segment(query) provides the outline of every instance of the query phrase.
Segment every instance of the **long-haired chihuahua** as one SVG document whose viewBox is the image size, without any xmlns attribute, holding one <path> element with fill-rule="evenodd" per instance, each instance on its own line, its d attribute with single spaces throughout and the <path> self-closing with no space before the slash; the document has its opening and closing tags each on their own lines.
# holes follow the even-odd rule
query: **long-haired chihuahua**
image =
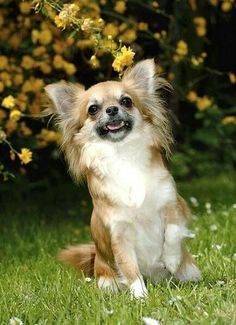
<svg viewBox="0 0 236 325">
<path fill-rule="evenodd" d="M 190 213 L 185 201 L 177 192 L 174 180 L 165 165 L 163 155 L 169 156 L 173 139 L 167 112 L 159 91 L 164 87 L 168 87 L 168 82 L 157 76 L 154 60 L 148 59 L 140 62 L 125 72 L 122 80 L 101 82 L 86 90 L 80 86 L 63 82 L 48 85 L 45 89 L 57 116 L 59 129 L 62 135 L 62 146 L 71 173 L 77 182 L 82 177 L 86 179 L 93 203 L 93 210 L 91 220 L 91 231 L 93 243 L 67 248 L 60 253 L 60 258 L 65 262 L 73 265 L 87 276 L 95 276 L 99 288 L 114 291 L 128 286 L 133 297 L 140 298 L 147 296 L 147 291 L 144 280 L 147 279 L 154 283 L 163 278 L 173 277 L 181 281 L 197 281 L 202 277 L 193 259 L 184 246 L 183 241 L 190 234 L 186 226 Z"/>
</svg>

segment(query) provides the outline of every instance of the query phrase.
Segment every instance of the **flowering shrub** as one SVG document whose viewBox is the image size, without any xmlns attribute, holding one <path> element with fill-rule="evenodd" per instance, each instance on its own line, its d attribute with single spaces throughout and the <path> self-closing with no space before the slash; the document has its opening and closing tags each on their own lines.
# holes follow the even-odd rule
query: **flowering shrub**
<svg viewBox="0 0 236 325">
<path fill-rule="evenodd" d="M 236 80 L 235 51 L 231 56 L 221 50 L 230 47 L 231 42 L 235 41 L 235 35 L 231 31 L 235 23 L 235 0 L 180 1 L 100 0 L 80 0 L 69 3 L 62 1 L 41 0 L 25 1 L 0 0 L 0 43 L 0 173 L 6 181 L 17 169 L 23 174 L 37 170 L 39 174 L 45 160 L 55 159 L 60 138 L 55 130 L 47 128 L 45 122 L 35 119 L 43 108 L 43 85 L 62 79 L 87 85 L 121 75 L 125 68 L 140 58 L 157 57 L 157 70 L 171 82 L 176 90 L 171 106 L 178 120 L 176 130 L 179 148 L 173 160 L 179 174 L 185 175 L 200 169 L 205 170 L 209 159 L 212 165 L 220 155 L 221 163 L 232 164 L 235 159 L 233 148 L 236 121 L 235 94 Z M 227 37 L 222 32 L 222 28 Z"/>
</svg>

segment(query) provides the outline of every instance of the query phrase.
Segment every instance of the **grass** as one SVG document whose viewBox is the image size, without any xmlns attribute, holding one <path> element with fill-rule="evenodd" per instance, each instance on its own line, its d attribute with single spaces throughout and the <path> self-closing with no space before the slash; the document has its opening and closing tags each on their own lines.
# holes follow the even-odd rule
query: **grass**
<svg viewBox="0 0 236 325">
<path fill-rule="evenodd" d="M 179 190 L 188 201 L 191 196 L 198 198 L 199 207 L 193 209 L 194 217 L 189 227 L 197 234 L 194 240 L 187 241 L 203 273 L 203 280 L 197 284 L 183 284 L 165 280 L 156 286 L 148 284 L 149 296 L 145 302 L 131 301 L 129 294 L 125 291 L 114 296 L 100 292 L 93 281 L 87 282 L 72 270 L 60 264 L 56 258 L 58 249 L 67 245 L 89 240 L 89 215 L 91 208 L 88 192 L 84 189 L 79 190 L 69 182 L 62 183 L 29 185 L 22 190 L 7 188 L 1 191 L 0 242 L 0 324 L 9 324 L 10 318 L 17 317 L 25 324 L 106 324 L 143 324 L 142 318 L 146 316 L 159 320 L 163 324 L 236 324 L 236 263 L 235 259 L 236 247 L 236 210 L 231 206 L 236 202 L 235 187 L 236 176 L 219 176 L 215 179 L 202 178 L 178 184 Z M 206 211 L 205 202 L 211 202 L 211 211 Z"/>
</svg>

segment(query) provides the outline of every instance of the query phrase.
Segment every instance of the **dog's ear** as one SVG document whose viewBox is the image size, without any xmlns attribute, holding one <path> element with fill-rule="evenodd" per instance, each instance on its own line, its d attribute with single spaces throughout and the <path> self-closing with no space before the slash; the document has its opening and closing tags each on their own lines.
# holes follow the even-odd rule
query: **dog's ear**
<svg viewBox="0 0 236 325">
<path fill-rule="evenodd" d="M 63 116 L 68 115 L 73 107 L 76 100 L 81 93 L 84 92 L 84 88 L 81 86 L 76 85 L 62 81 L 61 82 L 50 84 L 45 87 L 45 91 L 48 97 L 52 103 L 54 109 L 50 112 Z"/>
<path fill-rule="evenodd" d="M 123 83 L 128 85 L 129 86 L 134 86 L 138 89 L 143 90 L 147 93 L 152 94 L 155 92 L 156 88 L 156 69 L 154 59 L 149 59 L 141 61 L 132 67 L 126 70 L 122 79 Z"/>
</svg>

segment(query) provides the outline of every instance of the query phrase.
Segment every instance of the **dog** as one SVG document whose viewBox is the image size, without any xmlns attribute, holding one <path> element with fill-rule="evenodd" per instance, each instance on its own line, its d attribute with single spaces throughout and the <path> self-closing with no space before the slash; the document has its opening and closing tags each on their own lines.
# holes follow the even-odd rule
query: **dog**
<svg viewBox="0 0 236 325">
<path fill-rule="evenodd" d="M 69 170 L 77 182 L 82 178 L 86 179 L 93 203 L 93 210 L 91 220 L 91 233 L 94 243 L 67 248 L 60 253 L 60 259 L 74 266 L 88 276 L 95 276 L 99 288 L 114 291 L 128 287 L 133 298 L 143 298 L 147 296 L 145 279 L 155 283 L 164 278 L 172 277 L 181 281 L 199 281 L 201 274 L 192 257 L 184 246 L 184 238 L 190 236 L 186 226 L 190 213 L 187 204 L 177 192 L 175 183 L 165 164 L 165 157 L 170 155 L 173 137 L 165 103 L 160 93 L 163 88 L 169 87 L 167 81 L 157 75 L 154 59 L 146 59 L 127 69 L 120 81 L 107 81 L 96 84 L 86 90 L 81 86 L 64 82 L 55 83 L 45 86 L 46 93 L 52 105 L 62 137 L 62 148 L 69 166 Z"/>
</svg>

